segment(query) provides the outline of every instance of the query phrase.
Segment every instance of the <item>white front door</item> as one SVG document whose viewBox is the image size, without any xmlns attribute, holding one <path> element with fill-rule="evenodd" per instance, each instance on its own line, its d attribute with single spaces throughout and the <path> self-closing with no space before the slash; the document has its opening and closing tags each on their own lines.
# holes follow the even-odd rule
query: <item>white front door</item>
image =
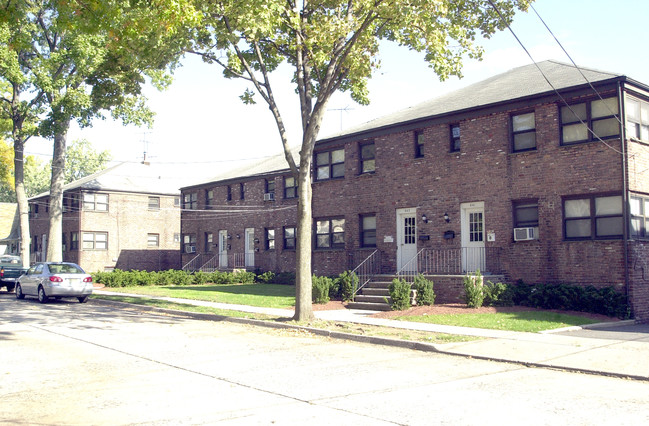
<svg viewBox="0 0 649 426">
<path fill-rule="evenodd" d="M 417 266 L 417 261 L 409 262 L 417 256 L 417 241 L 416 218 L 416 208 L 410 208 L 406 209 L 397 209 L 397 270 L 400 271 L 407 265 L 407 270 L 411 272 L 416 272 Z"/>
<path fill-rule="evenodd" d="M 474 202 L 472 203 L 463 203 L 461 206 L 461 226 L 462 258 L 463 272 L 468 273 L 472 273 L 478 270 L 484 272 L 486 263 L 485 258 L 485 238 L 484 215 L 484 202 Z"/>
<path fill-rule="evenodd" d="M 227 247 L 228 243 L 227 234 L 227 230 L 219 230 L 219 241 L 218 245 L 219 261 L 219 268 L 228 268 L 228 251 Z"/>
<path fill-rule="evenodd" d="M 255 264 L 254 257 L 255 252 L 254 233 L 254 228 L 245 228 L 245 268 L 254 268 Z"/>
</svg>

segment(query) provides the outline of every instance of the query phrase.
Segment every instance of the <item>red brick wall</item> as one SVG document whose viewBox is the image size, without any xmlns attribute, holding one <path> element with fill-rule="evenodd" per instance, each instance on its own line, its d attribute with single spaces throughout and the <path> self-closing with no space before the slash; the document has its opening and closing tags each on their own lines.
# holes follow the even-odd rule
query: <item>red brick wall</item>
<svg viewBox="0 0 649 426">
<path fill-rule="evenodd" d="M 178 269 L 180 265 L 179 243 L 173 239 L 180 230 L 180 209 L 174 205 L 174 196 L 152 195 L 160 198 L 160 210 L 148 210 L 149 195 L 145 194 L 110 192 L 108 212 L 81 211 L 64 213 L 63 222 L 63 230 L 68 248 L 63 254 L 63 260 L 77 263 L 89 272 L 100 271 L 117 267 L 121 268 L 151 270 Z M 82 232 L 108 232 L 108 250 L 83 250 Z M 47 234 L 49 228 L 47 212 L 40 206 L 38 219 L 30 219 L 30 233 L 40 235 Z M 79 232 L 79 250 L 71 250 L 70 241 L 70 232 Z M 147 237 L 149 233 L 159 235 L 159 248 L 148 247 Z M 137 257 L 132 253 L 137 252 Z"/>
</svg>

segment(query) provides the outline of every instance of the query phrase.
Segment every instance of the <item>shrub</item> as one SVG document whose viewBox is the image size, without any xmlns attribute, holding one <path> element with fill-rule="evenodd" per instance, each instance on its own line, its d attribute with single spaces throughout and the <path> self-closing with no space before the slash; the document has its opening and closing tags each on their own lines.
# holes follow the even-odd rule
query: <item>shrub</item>
<svg viewBox="0 0 649 426">
<path fill-rule="evenodd" d="M 483 285 L 483 278 L 479 270 L 472 276 L 467 275 L 464 277 L 465 297 L 465 301 L 469 308 L 478 308 L 482 306 L 485 297 Z"/>
<path fill-rule="evenodd" d="M 312 277 L 312 302 L 319 304 L 324 304 L 328 303 L 330 299 L 329 294 L 330 288 L 332 284 L 333 280 L 328 277 L 318 277 L 314 275 Z"/>
<path fill-rule="evenodd" d="M 433 305 L 435 300 L 435 294 L 433 290 L 433 281 L 426 279 L 421 273 L 415 277 L 414 282 L 414 287 L 416 291 L 416 303 L 418 306 L 429 305 Z"/>
<path fill-rule="evenodd" d="M 499 283 L 495 283 L 488 281 L 486 285 L 485 284 L 483 288 L 484 294 L 484 305 L 491 306 L 512 306 L 513 304 L 512 297 L 513 293 L 511 289 L 512 286 L 498 282 Z"/>
<path fill-rule="evenodd" d="M 272 283 L 274 280 L 276 275 L 274 272 L 270 271 L 266 271 L 266 272 L 258 274 L 257 273 L 256 280 L 257 282 L 262 283 Z"/>
<path fill-rule="evenodd" d="M 339 276 L 341 290 L 342 301 L 349 301 L 353 300 L 355 294 L 358 288 L 359 280 L 358 276 L 354 272 L 350 271 L 343 271 Z"/>
<path fill-rule="evenodd" d="M 271 282 L 272 283 L 276 284 L 295 285 L 295 283 L 296 277 L 294 272 L 279 272 L 281 273 L 277 274 Z"/>
<path fill-rule="evenodd" d="M 332 277 L 332 280 L 331 285 L 329 289 L 329 295 L 330 299 L 335 300 L 342 300 L 342 288 L 341 281 L 340 277 Z"/>
<path fill-rule="evenodd" d="M 394 279 L 389 286 L 389 290 L 391 301 L 391 310 L 404 310 L 408 309 L 412 306 L 411 301 L 411 284 L 402 279 Z"/>
</svg>

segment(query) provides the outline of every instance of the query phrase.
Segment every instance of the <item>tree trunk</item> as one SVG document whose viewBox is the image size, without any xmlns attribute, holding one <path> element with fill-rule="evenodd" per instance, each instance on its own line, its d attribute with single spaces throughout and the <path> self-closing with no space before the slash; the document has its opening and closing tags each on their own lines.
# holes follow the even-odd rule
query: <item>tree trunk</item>
<svg viewBox="0 0 649 426">
<path fill-rule="evenodd" d="M 297 321 L 308 321 L 314 318 L 312 307 L 312 270 L 311 266 L 312 260 L 312 192 L 310 170 L 310 164 L 305 165 L 301 154 L 298 182 L 298 200 L 296 262 L 296 297 L 295 314 L 294 319 Z"/>
<path fill-rule="evenodd" d="M 313 228 L 312 209 L 312 196 L 311 173 L 314 147 L 324 114 L 321 112 L 326 110 L 327 99 L 322 100 L 311 116 L 303 136 L 303 141 L 300 153 L 300 163 L 298 177 L 298 204 L 296 278 L 296 304 L 294 320 L 299 321 L 308 321 L 314 318 L 312 307 L 312 232 Z"/>
<path fill-rule="evenodd" d="M 65 161 L 67 130 L 69 126 L 69 121 L 62 124 L 60 128 L 56 133 L 54 138 L 54 142 L 52 166 L 52 175 L 50 188 L 49 211 L 49 230 L 47 252 L 46 257 L 47 261 L 58 262 L 62 262 L 62 233 L 63 201 L 63 187 L 65 183 Z"/>
<path fill-rule="evenodd" d="M 29 213 L 29 207 L 24 182 L 24 142 L 21 137 L 14 134 L 14 167 L 15 189 L 18 208 L 20 232 L 20 241 L 19 250 L 23 265 L 26 267 L 30 267 L 30 244 Z"/>
</svg>

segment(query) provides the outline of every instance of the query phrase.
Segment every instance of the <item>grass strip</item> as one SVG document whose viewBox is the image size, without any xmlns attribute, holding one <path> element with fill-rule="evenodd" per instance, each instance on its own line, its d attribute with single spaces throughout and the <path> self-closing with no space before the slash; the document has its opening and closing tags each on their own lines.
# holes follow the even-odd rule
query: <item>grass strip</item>
<svg viewBox="0 0 649 426">
<path fill-rule="evenodd" d="M 238 284 L 178 286 L 138 286 L 103 288 L 104 291 L 122 292 L 152 296 L 169 297 L 223 303 L 236 304 L 259 307 L 276 308 L 293 308 L 295 304 L 295 287 L 290 285 L 266 284 Z"/>
<path fill-rule="evenodd" d="M 416 322 L 467 327 L 524 332 L 536 332 L 572 326 L 577 326 L 594 323 L 598 321 L 581 316 L 565 314 L 549 311 L 519 311 L 521 312 L 498 313 L 455 314 L 443 315 L 402 316 L 393 318 L 402 321 Z"/>
</svg>

